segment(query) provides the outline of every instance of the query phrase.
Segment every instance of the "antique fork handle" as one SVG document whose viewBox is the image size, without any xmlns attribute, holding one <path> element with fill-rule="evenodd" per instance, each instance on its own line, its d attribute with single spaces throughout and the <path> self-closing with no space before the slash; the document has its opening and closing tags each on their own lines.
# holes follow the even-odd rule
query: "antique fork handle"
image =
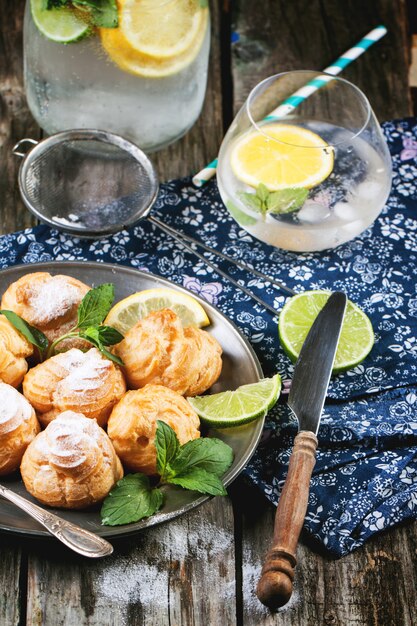
<svg viewBox="0 0 417 626">
<path fill-rule="evenodd" d="M 50 532 L 54 536 L 72 550 L 86 557 L 95 558 L 103 557 L 109 555 L 113 552 L 113 546 L 106 540 L 76 525 L 61 518 L 29 501 L 21 496 L 1 485 L 0 486 L 0 496 L 8 500 L 24 511 L 30 516 L 36 520 Z"/>
</svg>

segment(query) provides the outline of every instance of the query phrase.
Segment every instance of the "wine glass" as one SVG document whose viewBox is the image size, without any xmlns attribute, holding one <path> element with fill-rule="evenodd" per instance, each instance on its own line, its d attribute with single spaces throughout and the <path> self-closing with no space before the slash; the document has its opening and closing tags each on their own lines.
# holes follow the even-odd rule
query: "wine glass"
<svg viewBox="0 0 417 626">
<path fill-rule="evenodd" d="M 310 71 L 296 71 L 282 73 L 265 79 L 254 88 L 234 120 L 221 145 L 217 173 L 218 186 L 224 203 L 235 220 L 246 230 L 260 240 L 283 249 L 295 251 L 315 251 L 332 248 L 357 236 L 372 224 L 383 208 L 389 194 L 391 183 L 391 158 L 380 127 L 367 99 L 360 89 L 344 79 Z"/>
</svg>

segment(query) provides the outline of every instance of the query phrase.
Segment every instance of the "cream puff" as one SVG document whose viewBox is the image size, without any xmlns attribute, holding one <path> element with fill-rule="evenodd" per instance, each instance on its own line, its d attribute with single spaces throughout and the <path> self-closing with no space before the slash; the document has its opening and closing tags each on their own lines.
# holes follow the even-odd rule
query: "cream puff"
<svg viewBox="0 0 417 626">
<path fill-rule="evenodd" d="M 222 366 L 221 354 L 222 350 L 217 340 L 201 329 L 190 327 L 184 329 L 178 316 L 171 309 L 163 309 L 152 313 L 140 321 L 127 332 L 124 339 L 113 349 L 125 364 L 123 370 L 130 388 L 137 389 L 149 384 L 157 384 L 165 386 L 183 395 L 199 395 L 208 389 L 219 377 Z"/>
<path fill-rule="evenodd" d="M 7 384 L 0 382 L 0 475 L 2 476 L 10 473 L 18 469 L 23 455 L 27 447 L 40 430 L 40 426 L 36 417 L 34 410 L 24 396 L 13 387 Z"/>
<path fill-rule="evenodd" d="M 86 417 L 96 419 L 100 426 L 104 426 L 113 407 L 126 391 L 126 387 L 123 375 L 119 367 L 100 353 L 96 348 L 92 348 L 86 353 L 74 348 L 66 352 L 58 354 L 29 370 L 23 381 L 23 393 L 35 409 L 39 420 L 44 427 L 64 411 L 69 410 L 81 413 Z"/>
<path fill-rule="evenodd" d="M 54 507 L 70 509 L 81 509 L 102 501 L 108 494 L 117 481 L 123 477 L 123 469 L 112 444 L 104 430 L 98 426 L 97 422 L 73 411 L 66 411 L 58 416 L 29 445 L 23 457 L 21 465 L 21 475 L 27 491 L 43 504 Z"/>
<path fill-rule="evenodd" d="M 167 423 L 175 432 L 181 445 L 200 437 L 199 426 L 199 418 L 188 402 L 178 393 L 162 386 L 149 384 L 138 390 L 128 391 L 117 405 L 113 409 L 108 422 L 108 434 L 123 465 L 131 471 L 140 472 L 150 475 L 156 474 L 156 456 L 155 439 L 157 424 L 157 419 Z"/>
<path fill-rule="evenodd" d="M 33 347 L 13 325 L 8 321 L 4 315 L 0 315 L 0 380 L 14 387 L 18 387 L 22 382 L 24 376 L 29 368 L 26 359 L 33 354 Z"/>
<path fill-rule="evenodd" d="M 79 305 L 85 295 L 91 288 L 87 285 L 72 277 L 64 275 L 51 275 L 46 272 L 35 272 L 23 276 L 15 282 L 11 284 L 3 295 L 1 302 L 1 308 L 13 311 L 29 323 L 44 333 L 51 342 L 72 329 L 77 324 L 77 313 Z"/>
</svg>

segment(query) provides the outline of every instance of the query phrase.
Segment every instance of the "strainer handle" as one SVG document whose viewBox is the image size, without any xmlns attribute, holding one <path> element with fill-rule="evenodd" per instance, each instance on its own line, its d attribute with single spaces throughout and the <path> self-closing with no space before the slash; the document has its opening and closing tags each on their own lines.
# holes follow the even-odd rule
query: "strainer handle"
<svg viewBox="0 0 417 626">
<path fill-rule="evenodd" d="M 32 146 L 36 146 L 39 142 L 30 138 L 23 138 L 16 143 L 12 150 L 12 153 L 17 156 L 24 158 L 30 150 L 29 145 L 27 148 L 23 153 L 21 150 L 22 146 L 26 144 L 31 144 Z"/>
</svg>

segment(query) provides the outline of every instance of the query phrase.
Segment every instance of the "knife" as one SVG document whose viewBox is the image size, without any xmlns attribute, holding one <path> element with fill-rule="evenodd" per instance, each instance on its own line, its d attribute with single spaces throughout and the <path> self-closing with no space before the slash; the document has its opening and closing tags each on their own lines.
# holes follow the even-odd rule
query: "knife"
<svg viewBox="0 0 417 626">
<path fill-rule="evenodd" d="M 288 399 L 288 404 L 298 419 L 299 427 L 290 458 L 288 472 L 276 512 L 274 528 L 273 546 L 266 555 L 257 589 L 257 595 L 260 601 L 274 611 L 288 602 L 292 593 L 297 544 L 307 510 L 310 480 L 315 463 L 315 455 L 318 442 L 316 437 L 331 375 L 342 325 L 347 302 L 346 294 L 337 291 L 331 295 L 314 322 L 305 340 L 296 363 Z"/>
</svg>

